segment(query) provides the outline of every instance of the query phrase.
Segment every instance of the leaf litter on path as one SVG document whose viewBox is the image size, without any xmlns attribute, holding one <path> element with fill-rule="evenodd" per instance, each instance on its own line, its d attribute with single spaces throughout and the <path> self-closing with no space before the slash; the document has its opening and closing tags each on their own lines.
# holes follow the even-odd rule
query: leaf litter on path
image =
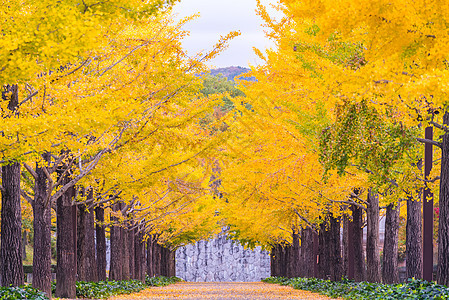
<svg viewBox="0 0 449 300">
<path fill-rule="evenodd" d="M 281 299 L 326 300 L 331 298 L 306 291 L 296 290 L 291 287 L 264 283 L 260 282 L 244 283 L 228 282 L 230 283 L 220 282 L 194 283 L 190 282 L 182 282 L 165 287 L 152 287 L 135 294 L 111 297 L 109 300 L 114 300 L 137 299 L 143 300 L 158 299 L 182 299 L 186 300 L 203 299 L 218 299 L 222 300 L 241 299 L 255 300 L 262 299 Z"/>
</svg>

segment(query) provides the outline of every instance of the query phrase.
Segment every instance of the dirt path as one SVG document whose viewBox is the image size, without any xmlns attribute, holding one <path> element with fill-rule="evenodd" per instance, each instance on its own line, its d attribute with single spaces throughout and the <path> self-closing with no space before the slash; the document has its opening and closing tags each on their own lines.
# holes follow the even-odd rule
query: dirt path
<svg viewBox="0 0 449 300">
<path fill-rule="evenodd" d="M 281 286 L 273 284 L 268 284 L 259 282 L 249 283 L 224 283 L 220 282 L 212 283 L 178 283 L 167 287 L 155 288 L 150 288 L 138 293 L 126 296 L 120 296 L 109 298 L 109 300 L 140 299 L 187 299 L 191 300 L 198 299 L 218 299 L 222 300 L 239 299 L 302 299 L 306 300 L 317 299 L 331 299 L 327 297 L 305 291 L 296 290 L 290 287 Z"/>
</svg>

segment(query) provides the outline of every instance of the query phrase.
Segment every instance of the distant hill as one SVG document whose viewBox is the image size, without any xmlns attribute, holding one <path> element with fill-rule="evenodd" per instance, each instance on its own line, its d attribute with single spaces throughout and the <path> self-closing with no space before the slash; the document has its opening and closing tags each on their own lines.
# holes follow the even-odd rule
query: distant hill
<svg viewBox="0 0 449 300">
<path fill-rule="evenodd" d="M 234 78 L 238 76 L 243 73 L 249 72 L 251 70 L 248 68 L 237 66 L 232 66 L 230 67 L 214 69 L 211 69 L 211 75 L 215 76 L 220 74 L 227 78 L 229 80 L 234 81 Z M 241 78 L 250 81 L 256 81 L 256 77 L 249 77 L 245 78 Z"/>
</svg>

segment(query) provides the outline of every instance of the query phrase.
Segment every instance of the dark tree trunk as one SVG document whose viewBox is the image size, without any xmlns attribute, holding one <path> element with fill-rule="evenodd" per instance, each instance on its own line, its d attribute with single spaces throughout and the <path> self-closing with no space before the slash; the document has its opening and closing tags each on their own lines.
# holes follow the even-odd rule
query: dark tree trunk
<svg viewBox="0 0 449 300">
<path fill-rule="evenodd" d="M 143 238 L 144 238 L 143 233 L 139 232 L 136 232 L 135 239 L 134 238 L 135 259 L 135 275 L 137 280 L 139 280 L 144 281 L 145 279 L 145 244 Z"/>
<path fill-rule="evenodd" d="M 349 246 L 349 222 L 350 222 L 349 218 L 346 214 L 344 215 L 343 216 L 343 228 L 342 249 L 342 273 L 345 277 L 349 278 L 349 262 L 348 264 L 349 256 L 349 252 L 348 254 Z"/>
<path fill-rule="evenodd" d="M 285 277 L 285 273 L 283 270 L 283 266 L 282 266 L 284 259 L 283 249 L 281 245 L 277 244 L 272 248 L 270 255 L 271 267 L 271 276 L 280 276 Z"/>
<path fill-rule="evenodd" d="M 342 260 L 341 253 L 340 230 L 340 219 L 330 216 L 329 240 L 329 255 L 328 259 L 330 263 L 330 279 L 334 281 L 340 281 L 342 277 Z"/>
<path fill-rule="evenodd" d="M 352 204 L 351 208 L 353 217 L 353 238 L 352 236 L 354 255 L 354 280 L 358 282 L 365 280 L 366 276 L 365 259 L 364 261 L 363 244 L 362 213 L 362 209 Z"/>
<path fill-rule="evenodd" d="M 118 222 L 117 218 L 111 215 L 111 219 L 112 223 L 110 230 L 111 231 L 110 236 L 111 250 L 110 261 L 110 265 L 109 280 L 122 280 L 123 276 L 122 273 L 123 255 L 122 250 L 123 252 L 123 245 L 121 235 L 122 230 L 118 224 L 113 224 Z M 120 205 L 116 203 L 112 207 L 115 212 L 120 211 Z"/>
<path fill-rule="evenodd" d="M 175 255 L 175 251 L 170 249 L 167 249 L 168 253 L 168 257 L 167 266 L 168 271 L 167 275 L 168 277 L 172 277 L 176 276 L 176 266 Z"/>
<path fill-rule="evenodd" d="M 76 298 L 76 289 L 75 285 L 76 281 L 76 257 L 74 231 L 75 224 L 73 217 L 73 210 L 72 199 L 74 195 L 74 188 L 70 188 L 64 195 L 57 200 L 57 259 L 56 282 L 56 289 L 55 296 L 62 298 Z M 69 179 L 65 177 L 63 184 L 67 183 Z"/>
<path fill-rule="evenodd" d="M 35 195 L 33 203 L 33 226 L 34 230 L 33 257 L 33 273 L 32 286 L 44 292 L 47 296 L 51 298 L 51 209 L 48 197 L 47 177 L 42 167 L 36 164 L 36 173 L 37 177 L 35 181 Z M 49 154 L 44 154 L 43 157 L 44 161 L 48 161 L 49 157 Z"/>
<path fill-rule="evenodd" d="M 162 259 L 161 246 L 157 243 L 156 239 L 153 243 L 153 265 L 154 269 L 153 270 L 154 276 L 160 276 L 162 275 L 161 270 Z"/>
<path fill-rule="evenodd" d="M 289 268 L 288 275 L 290 278 L 299 277 L 300 275 L 300 239 L 299 235 L 295 230 L 292 234 L 292 244 L 290 248 L 290 254 L 288 260 Z"/>
<path fill-rule="evenodd" d="M 324 222 L 320 224 L 319 236 L 319 255 L 318 260 L 319 278 L 324 279 L 330 279 L 330 263 L 329 259 L 330 255 L 329 235 L 328 224 L 325 223 L 327 222 Z"/>
<path fill-rule="evenodd" d="M 129 280 L 130 278 L 130 267 L 129 269 L 130 260 L 129 243 L 128 239 L 129 233 L 127 228 L 122 227 L 121 230 L 122 246 L 123 244 L 122 251 L 122 280 Z"/>
<path fill-rule="evenodd" d="M 415 201 L 410 197 L 407 201 L 407 213 L 406 236 L 406 272 L 407 278 L 411 278 L 422 279 L 422 224 L 421 201 Z"/>
<path fill-rule="evenodd" d="M 449 209 L 449 135 L 446 131 L 443 136 L 443 140 L 441 146 L 441 150 L 442 154 L 441 161 L 440 185 L 439 206 L 439 217 L 438 240 L 438 258 L 437 281 L 440 284 L 449 286 Z M 443 123 L 445 126 L 449 125 L 449 113 L 445 112 L 443 119 Z"/>
<path fill-rule="evenodd" d="M 288 266 L 287 259 L 288 255 L 287 254 L 287 250 L 285 246 L 281 246 L 280 251 L 281 249 L 281 258 L 280 263 L 281 275 L 282 277 L 286 277 L 288 276 L 287 271 L 287 264 Z"/>
<path fill-rule="evenodd" d="M 326 216 L 326 222 L 323 222 L 320 227 L 319 238 L 319 258 L 318 263 L 319 273 L 319 277 L 323 279 L 329 279 L 335 281 L 341 280 L 341 274 L 342 270 L 341 261 L 340 227 L 340 223 L 339 219 L 335 218 L 331 215 Z"/>
<path fill-rule="evenodd" d="M 77 246 L 78 258 L 77 270 L 78 268 L 78 281 L 98 282 L 98 278 L 95 249 L 95 233 L 94 229 L 95 223 L 94 218 L 94 214 L 93 210 L 88 211 L 84 205 L 81 205 L 78 207 L 79 211 L 79 217 L 77 230 L 78 232 Z M 92 189 L 89 193 L 90 200 L 93 196 Z"/>
<path fill-rule="evenodd" d="M 167 267 L 168 257 L 168 252 L 166 248 L 162 246 L 160 248 L 161 256 L 161 260 L 160 264 L 161 268 L 160 273 L 161 276 L 165 276 L 166 277 L 168 273 Z"/>
<path fill-rule="evenodd" d="M 103 281 L 107 279 L 106 274 L 106 267 L 107 263 L 106 254 L 106 239 L 105 235 L 104 216 L 104 209 L 101 205 L 95 208 L 96 224 L 96 254 L 97 270 L 98 280 Z"/>
<path fill-rule="evenodd" d="M 381 282 L 381 277 L 379 247 L 379 199 L 377 194 L 375 194 L 370 190 L 368 194 L 367 219 L 367 236 L 366 253 L 367 275 L 366 280 L 369 282 Z"/>
<path fill-rule="evenodd" d="M 314 257 L 313 245 L 314 241 L 313 236 L 314 235 L 313 231 L 310 227 L 306 227 L 306 228 L 302 230 L 301 245 L 301 257 L 303 270 L 301 275 L 306 278 L 310 278 L 314 277 L 314 266 L 316 261 L 316 257 Z"/>
<path fill-rule="evenodd" d="M 153 238 L 154 237 L 150 236 L 147 241 L 147 246 L 146 265 L 146 272 L 147 276 L 152 277 L 154 276 L 153 251 Z"/>
<path fill-rule="evenodd" d="M 398 242 L 399 222 L 400 208 L 399 204 L 392 204 L 394 203 L 388 205 L 386 210 L 385 231 L 383 254 L 382 273 L 383 283 L 388 284 L 393 284 L 399 282 L 398 262 Z"/>
<path fill-rule="evenodd" d="M 136 244 L 136 235 L 137 231 L 134 227 L 134 229 L 129 229 L 128 232 L 128 240 L 129 246 L 128 244 L 129 258 L 129 268 L 130 278 L 133 279 L 137 279 L 138 275 L 136 273 L 136 266 L 135 268 L 137 258 L 136 255 L 136 248 L 135 250 Z M 133 226 L 132 224 L 129 226 Z"/>
<path fill-rule="evenodd" d="M 106 272 L 107 259 L 106 258 L 106 241 L 104 221 L 104 209 L 102 205 L 95 208 L 95 216 L 96 222 L 95 227 L 96 249 L 97 274 L 99 281 L 103 281 L 107 279 Z"/>
<path fill-rule="evenodd" d="M 86 245 L 85 238 L 86 240 L 85 223 L 85 215 L 86 213 L 84 204 L 77 207 L 77 266 L 77 280 L 82 281 L 86 281 L 87 276 L 86 274 L 87 270 L 85 264 L 85 255 Z"/>
<path fill-rule="evenodd" d="M 22 226 L 20 192 L 20 163 L 12 163 L 2 167 L 2 194 L 1 221 L 1 237 L 0 256 L 1 282 L 2 286 L 16 286 L 23 285 L 24 279 L 22 253 Z"/>
</svg>

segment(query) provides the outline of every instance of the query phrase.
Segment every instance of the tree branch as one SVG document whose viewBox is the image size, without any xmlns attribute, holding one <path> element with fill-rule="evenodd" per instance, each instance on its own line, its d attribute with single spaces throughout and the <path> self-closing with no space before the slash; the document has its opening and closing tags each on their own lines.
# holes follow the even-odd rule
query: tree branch
<svg viewBox="0 0 449 300">
<path fill-rule="evenodd" d="M 416 138 L 416 139 L 418 142 L 430 144 L 438 147 L 441 148 L 441 143 L 438 142 L 433 140 L 426 139 L 420 138 Z"/>
<path fill-rule="evenodd" d="M 25 168 L 34 178 L 36 180 L 38 176 L 37 175 L 37 174 L 34 169 L 27 164 L 25 163 L 23 163 L 23 165 Z"/>
<path fill-rule="evenodd" d="M 29 195 L 28 194 L 28 193 L 21 189 L 20 188 L 20 193 L 22 197 L 26 199 L 28 203 L 29 202 L 32 205 L 34 203 L 34 199 Z"/>
</svg>

